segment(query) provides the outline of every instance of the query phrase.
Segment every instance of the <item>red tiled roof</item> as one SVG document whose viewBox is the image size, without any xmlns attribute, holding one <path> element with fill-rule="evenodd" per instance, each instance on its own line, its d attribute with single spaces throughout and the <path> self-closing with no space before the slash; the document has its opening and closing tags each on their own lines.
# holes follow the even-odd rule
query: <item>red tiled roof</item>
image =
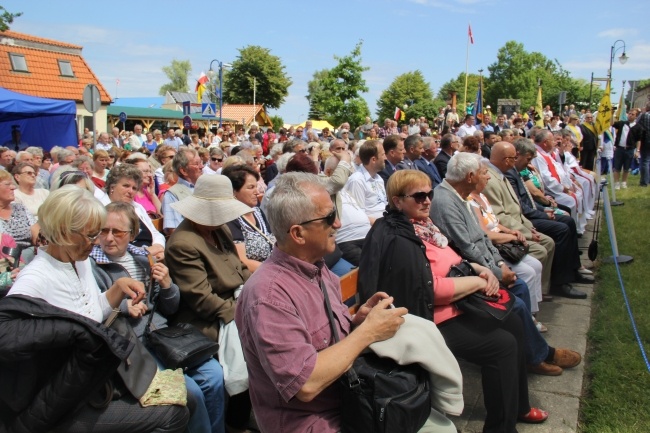
<svg viewBox="0 0 650 433">
<path fill-rule="evenodd" d="M 241 104 L 223 104 L 223 117 L 232 119 L 236 119 L 239 121 L 243 118 L 246 123 L 250 123 L 253 118 L 253 114 L 256 117 L 260 110 L 263 110 L 263 105 Z"/>
<path fill-rule="evenodd" d="M 34 42 L 56 46 L 60 47 L 76 49 L 82 49 L 82 46 L 71 44 L 64 42 L 48 39 L 38 37 L 31 35 L 26 34 L 8 30 L 0 33 L 0 37 L 4 37 L 23 40 L 27 41 Z"/>
<path fill-rule="evenodd" d="M 96 84 L 99 89 L 102 103 L 111 103 L 111 97 L 85 61 L 81 55 L 51 51 L 15 45 L 0 45 L 0 86 L 10 90 L 34 96 L 57 99 L 81 101 L 86 84 Z M 12 71 L 9 53 L 24 55 L 29 73 Z M 21 39 L 56 44 L 61 47 L 82 49 L 82 47 L 16 33 Z M 65 60 L 70 62 L 75 77 L 65 77 L 60 75 L 58 60 Z M 0 32 L 0 38 L 12 36 L 15 32 Z"/>
</svg>

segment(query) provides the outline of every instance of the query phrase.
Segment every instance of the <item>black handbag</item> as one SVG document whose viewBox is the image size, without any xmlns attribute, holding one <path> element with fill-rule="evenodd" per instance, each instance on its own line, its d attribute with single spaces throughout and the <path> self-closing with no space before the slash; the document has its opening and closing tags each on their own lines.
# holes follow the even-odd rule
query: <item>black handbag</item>
<svg viewBox="0 0 650 433">
<path fill-rule="evenodd" d="M 352 366 L 338 381 L 342 391 L 340 432 L 345 433 L 368 433 L 387 432 L 416 433 L 425 423 L 431 412 L 431 394 L 428 374 L 421 366 L 414 364 L 403 366 L 388 358 L 382 358 L 370 351 L 366 351 L 355 360 Z M 320 285 L 324 295 L 325 303 L 334 342 L 339 342 L 339 335 L 335 323 L 328 294 L 321 279 Z"/>
<path fill-rule="evenodd" d="M 515 301 L 515 297 L 507 290 L 500 288 L 497 295 L 493 296 L 488 296 L 479 292 L 475 292 L 467 296 L 456 301 L 455 305 L 464 312 L 483 319 L 494 319 L 502 321 L 509 315 L 513 308 Z M 459 264 L 451 267 L 447 276 L 452 278 L 468 276 L 478 276 L 468 261 L 463 261 Z"/>
<path fill-rule="evenodd" d="M 517 241 L 513 241 L 502 244 L 496 244 L 495 246 L 501 256 L 506 260 L 513 264 L 519 263 L 529 251 L 529 246 Z"/>
<path fill-rule="evenodd" d="M 145 328 L 144 339 L 146 345 L 162 363 L 165 368 L 172 369 L 181 368 L 185 370 L 198 366 L 213 357 L 218 351 L 220 345 L 207 337 L 193 325 L 186 323 L 181 323 L 163 328 L 152 330 L 152 320 L 157 307 L 158 296 L 152 296 L 153 305 Z M 150 276 L 150 293 L 152 293 L 154 281 Z M 153 258 L 149 255 L 150 264 L 153 268 Z M 157 287 L 156 293 L 160 293 L 161 288 Z"/>
</svg>

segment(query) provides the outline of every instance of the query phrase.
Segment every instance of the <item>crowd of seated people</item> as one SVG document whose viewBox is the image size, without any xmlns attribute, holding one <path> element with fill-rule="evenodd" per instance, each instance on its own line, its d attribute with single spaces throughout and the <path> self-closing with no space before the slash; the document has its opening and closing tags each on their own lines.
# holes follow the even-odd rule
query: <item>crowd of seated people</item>
<svg viewBox="0 0 650 433">
<path fill-rule="evenodd" d="M 569 122 L 564 130 L 555 121 L 542 128 L 499 116 L 495 125 L 489 121 L 475 125 L 470 115 L 459 128 L 443 111 L 436 120 L 412 119 L 400 129 L 389 118 L 382 128 L 370 121 L 353 131 L 347 123 L 321 133 L 309 123 L 295 129 L 235 131 L 229 127 L 201 137 L 172 133 L 142 135 L 142 128 L 127 136 L 102 134 L 96 148 L 86 142 L 45 152 L 35 147 L 14 155 L 0 147 L 0 246 L 24 249 L 18 260 L 0 252 L 0 343 L 7 348 L 0 356 L 0 373 L 13 394 L 0 393 L 0 422 L 11 431 L 123 431 L 130 422 L 136 431 L 240 432 L 253 427 L 265 432 L 340 431 L 335 383 L 360 352 L 379 340 L 398 341 L 410 315 L 419 316 L 440 333 L 451 358 L 457 357 L 481 366 L 486 414 L 483 432 L 515 432 L 517 422 L 542 423 L 550 414 L 528 402 L 528 373 L 557 376 L 582 362 L 579 352 L 548 345 L 542 334 L 549 329 L 534 317 L 552 297 L 586 298 L 573 284 L 593 282 L 592 272 L 581 265 L 577 241 L 594 212 L 595 178 L 573 154 L 581 139 Z M 244 389 L 228 392 L 229 360 L 212 358 L 184 372 L 184 384 L 169 385 L 185 395 L 184 403 L 144 406 L 130 392 L 114 392 L 103 405 L 90 404 L 107 383 L 114 381 L 130 345 L 102 325 L 115 309 L 126 318 L 141 342 L 153 302 L 159 302 L 152 321 L 156 329 L 187 322 L 220 345 L 229 329 L 228 345 L 236 347 L 250 379 Z M 510 291 L 515 299 L 512 315 L 502 322 L 478 318 L 456 308 L 455 301 L 476 292 L 493 295 L 501 288 Z M 340 298 L 339 278 L 358 268 L 360 304 L 352 317 Z M 335 344 L 323 307 L 323 290 L 329 291 L 342 340 Z M 444 415 L 436 418 L 434 412 L 420 432 L 456 431 Z M 527 252 L 519 261 L 502 256 L 499 251 L 506 244 L 523 244 Z M 466 259 L 476 275 L 450 279 L 449 270 Z"/>
</svg>

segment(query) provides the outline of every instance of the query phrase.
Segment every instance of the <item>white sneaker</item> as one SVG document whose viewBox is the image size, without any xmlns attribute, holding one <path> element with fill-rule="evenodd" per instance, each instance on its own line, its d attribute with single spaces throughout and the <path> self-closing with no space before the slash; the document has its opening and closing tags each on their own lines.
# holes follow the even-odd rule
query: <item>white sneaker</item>
<svg viewBox="0 0 650 433">
<path fill-rule="evenodd" d="M 621 187 L 623 189 L 627 189 L 627 187 L 628 187 L 626 182 L 622 182 Z"/>
<path fill-rule="evenodd" d="M 620 190 L 621 188 L 621 184 L 620 182 L 616 182 L 615 185 L 615 190 Z"/>
</svg>

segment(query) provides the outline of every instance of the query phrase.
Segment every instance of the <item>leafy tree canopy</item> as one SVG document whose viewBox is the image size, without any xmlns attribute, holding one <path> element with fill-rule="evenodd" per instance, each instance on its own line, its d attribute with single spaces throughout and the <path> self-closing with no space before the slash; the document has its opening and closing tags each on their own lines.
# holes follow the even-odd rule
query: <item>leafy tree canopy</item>
<svg viewBox="0 0 650 433">
<path fill-rule="evenodd" d="M 21 16 L 23 12 L 14 13 L 8 12 L 4 7 L 0 6 L 0 31 L 4 31 L 9 30 L 9 25 L 12 24 L 14 19 Z"/>
<path fill-rule="evenodd" d="M 316 71 L 312 79 L 308 84 L 308 93 L 307 98 L 310 102 L 310 115 L 318 116 L 314 118 L 323 119 L 336 126 L 346 121 L 350 123 L 352 127 L 358 126 L 364 122 L 364 118 L 370 114 L 367 104 L 360 94 L 369 91 L 362 73 L 370 69 L 362 65 L 361 52 L 362 40 L 355 47 L 350 54 L 342 57 L 334 56 L 338 64 L 329 70 Z"/>
<path fill-rule="evenodd" d="M 160 87 L 159 94 L 161 95 L 165 95 L 167 91 L 188 92 L 189 89 L 188 84 L 188 79 L 191 68 L 190 60 L 185 60 L 181 61 L 173 59 L 170 66 L 163 66 L 162 70 L 167 76 L 170 82 Z"/>
<path fill-rule="evenodd" d="M 232 65 L 231 70 L 224 72 L 224 100 L 229 103 L 253 104 L 254 85 L 256 94 L 256 102 L 271 108 L 276 109 L 282 105 L 288 95 L 288 89 L 292 83 L 292 79 L 286 74 L 285 67 L 278 56 L 273 55 L 269 49 L 258 46 L 250 45 L 239 50 L 239 55 Z"/>
<path fill-rule="evenodd" d="M 380 121 L 386 118 L 392 118 L 396 107 L 403 108 L 405 104 L 409 107 L 418 104 L 429 103 L 433 101 L 433 94 L 428 83 L 425 80 L 420 70 L 405 73 L 396 77 L 387 89 L 383 91 L 377 102 L 377 115 Z"/>
</svg>

